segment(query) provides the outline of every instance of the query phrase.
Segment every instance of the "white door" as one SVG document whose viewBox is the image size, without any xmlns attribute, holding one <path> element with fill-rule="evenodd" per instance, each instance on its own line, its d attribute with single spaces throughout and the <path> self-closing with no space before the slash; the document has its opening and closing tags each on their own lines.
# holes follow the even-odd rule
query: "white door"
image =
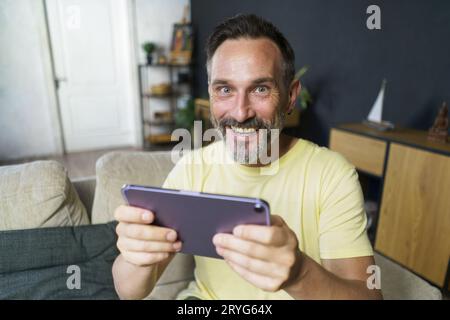
<svg viewBox="0 0 450 320">
<path fill-rule="evenodd" d="M 133 72 L 132 41 L 129 19 L 129 5 L 126 0 L 46 0 L 48 19 L 60 107 L 66 151 L 78 151 L 136 144 L 138 131 L 136 117 L 137 111 L 133 77 L 137 73 Z"/>
</svg>

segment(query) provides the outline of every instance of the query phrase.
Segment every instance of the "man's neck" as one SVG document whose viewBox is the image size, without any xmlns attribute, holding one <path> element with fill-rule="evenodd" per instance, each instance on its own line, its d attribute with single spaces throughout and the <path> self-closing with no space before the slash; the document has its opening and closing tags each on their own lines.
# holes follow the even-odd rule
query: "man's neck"
<svg viewBox="0 0 450 320">
<path fill-rule="evenodd" d="M 274 141 L 274 143 L 279 143 L 279 148 L 278 157 L 274 159 L 271 159 L 272 162 L 275 161 L 280 158 L 287 153 L 290 149 L 294 147 L 298 140 L 299 139 L 282 133 L 281 133 L 278 139 L 279 140 Z M 242 164 L 249 167 L 263 167 L 271 164 L 263 164 L 259 163 L 257 164 Z"/>
</svg>

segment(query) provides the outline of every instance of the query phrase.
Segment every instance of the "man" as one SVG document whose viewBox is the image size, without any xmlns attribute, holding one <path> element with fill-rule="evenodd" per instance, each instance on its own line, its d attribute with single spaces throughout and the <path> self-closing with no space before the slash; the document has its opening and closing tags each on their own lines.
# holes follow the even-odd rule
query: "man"
<svg viewBox="0 0 450 320">
<path fill-rule="evenodd" d="M 293 109 L 300 90 L 300 82 L 294 79 L 294 52 L 284 36 L 270 23 L 253 15 L 238 15 L 217 26 L 207 43 L 208 86 L 211 103 L 212 121 L 223 136 L 223 140 L 191 153 L 180 160 L 165 181 L 164 187 L 261 198 L 268 201 L 273 215 L 270 226 L 241 225 L 235 228 L 232 234 L 218 234 L 212 239 L 218 252 L 225 260 L 196 257 L 195 280 L 177 297 L 181 299 L 197 298 L 205 299 L 381 299 L 380 290 L 369 290 L 366 284 L 368 267 L 374 264 L 373 253 L 365 231 L 366 219 L 363 207 L 363 198 L 355 169 L 339 155 L 306 141 L 276 133 L 282 128 L 285 115 Z M 119 256 L 112 267 L 116 289 L 121 298 L 140 299 L 149 294 L 157 280 L 174 255 L 182 246 L 174 230 L 153 226 L 154 213 L 122 205 L 116 210 Z M 223 158 L 223 154 L 235 160 L 230 163 L 206 160 Z M 272 161 L 268 164 L 259 160 L 262 153 L 268 154 Z M 276 163 L 275 171 L 263 171 Z M 267 136 L 259 135 L 263 130 L 267 130 Z M 199 154 L 201 161 L 192 161 Z"/>
</svg>

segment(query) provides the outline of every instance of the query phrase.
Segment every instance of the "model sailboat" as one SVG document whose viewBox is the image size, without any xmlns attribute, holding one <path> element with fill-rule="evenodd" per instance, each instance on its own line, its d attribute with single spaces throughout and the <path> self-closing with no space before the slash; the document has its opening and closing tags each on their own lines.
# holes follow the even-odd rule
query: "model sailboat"
<svg viewBox="0 0 450 320">
<path fill-rule="evenodd" d="M 390 122 L 382 120 L 383 106 L 384 100 L 384 96 L 386 84 L 386 80 L 383 79 L 380 91 L 372 108 L 368 116 L 367 120 L 364 121 L 364 124 L 379 130 L 386 130 L 394 128 L 394 124 Z"/>
</svg>

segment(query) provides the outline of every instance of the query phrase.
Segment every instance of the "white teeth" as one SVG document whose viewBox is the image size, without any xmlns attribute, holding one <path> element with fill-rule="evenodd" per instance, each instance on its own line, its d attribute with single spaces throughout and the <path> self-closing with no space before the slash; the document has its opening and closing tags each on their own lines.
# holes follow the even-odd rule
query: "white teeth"
<svg viewBox="0 0 450 320">
<path fill-rule="evenodd" d="M 232 126 L 231 125 L 231 129 L 236 133 L 253 133 L 257 130 L 254 128 L 243 128 Z"/>
</svg>

